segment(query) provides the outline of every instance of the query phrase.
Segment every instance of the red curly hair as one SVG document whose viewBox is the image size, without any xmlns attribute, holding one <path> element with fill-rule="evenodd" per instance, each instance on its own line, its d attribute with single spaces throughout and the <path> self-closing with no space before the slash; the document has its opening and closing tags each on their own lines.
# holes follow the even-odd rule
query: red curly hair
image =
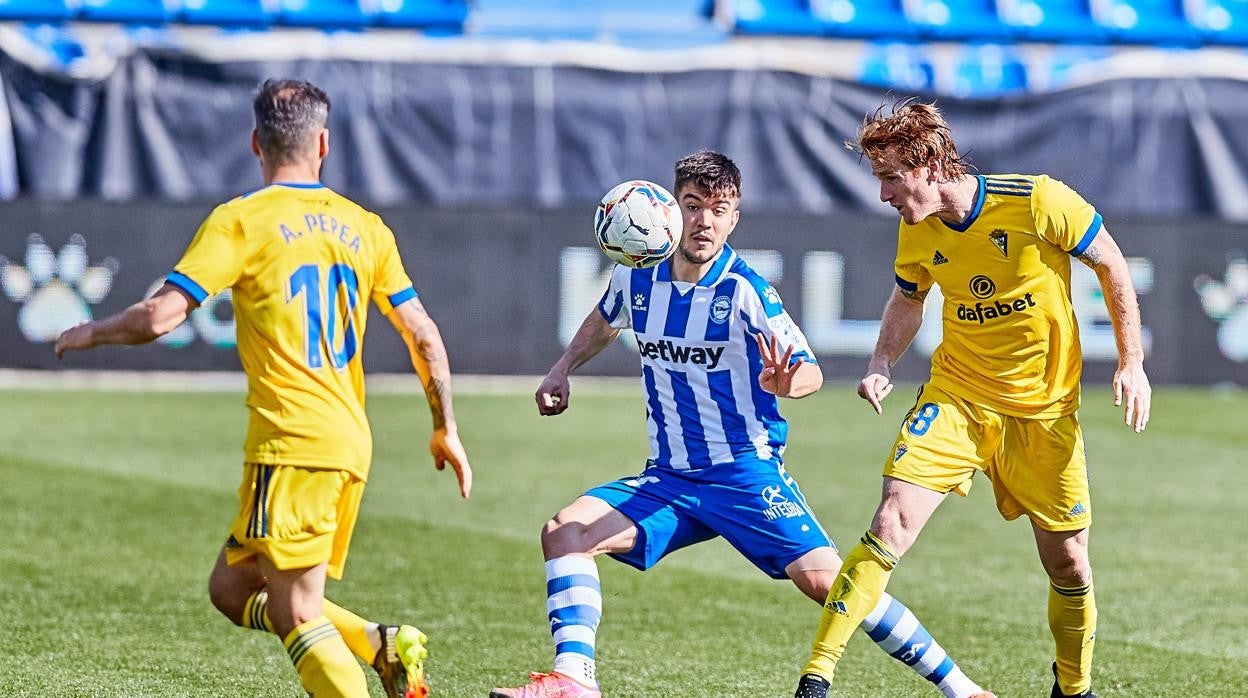
<svg viewBox="0 0 1248 698">
<path fill-rule="evenodd" d="M 883 105 L 864 120 L 859 130 L 857 142 L 846 142 L 847 147 L 877 162 L 890 150 L 898 155 L 902 164 L 911 168 L 921 168 L 934 159 L 948 179 L 956 179 L 966 174 L 968 165 L 963 161 L 952 138 L 950 128 L 935 104 L 920 103 L 915 97 L 894 104 L 890 114 L 885 115 Z"/>
</svg>

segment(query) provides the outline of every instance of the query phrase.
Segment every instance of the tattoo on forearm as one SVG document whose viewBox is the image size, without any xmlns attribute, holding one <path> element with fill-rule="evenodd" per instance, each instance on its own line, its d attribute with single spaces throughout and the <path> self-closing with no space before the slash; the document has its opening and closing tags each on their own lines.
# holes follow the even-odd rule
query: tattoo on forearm
<svg viewBox="0 0 1248 698">
<path fill-rule="evenodd" d="M 1102 265 L 1103 261 L 1102 255 L 1095 245 L 1092 245 L 1078 257 L 1080 261 L 1090 268 L 1095 270 Z"/>
<path fill-rule="evenodd" d="M 899 288 L 900 293 L 905 297 L 911 300 L 919 302 L 923 302 L 931 289 L 921 289 L 912 290 L 914 291 Z"/>
<path fill-rule="evenodd" d="M 433 426 L 435 430 L 446 427 L 447 418 L 450 414 L 449 397 L 449 387 L 444 381 L 431 377 L 425 387 L 426 396 L 432 415 Z"/>
</svg>

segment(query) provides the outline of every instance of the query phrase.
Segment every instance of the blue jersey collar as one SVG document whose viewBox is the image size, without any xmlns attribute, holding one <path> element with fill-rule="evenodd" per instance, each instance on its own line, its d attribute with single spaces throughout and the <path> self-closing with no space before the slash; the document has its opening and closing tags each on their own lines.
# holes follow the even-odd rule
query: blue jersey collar
<svg viewBox="0 0 1248 698">
<path fill-rule="evenodd" d="M 713 264 L 695 285 L 703 287 L 710 287 L 717 283 L 726 273 L 735 257 L 735 252 L 726 242 L 720 253 Z M 671 267 L 672 262 L 670 258 L 656 267 L 655 281 L 664 282 L 672 282 Z"/>
<path fill-rule="evenodd" d="M 950 229 L 960 232 L 965 232 L 975 221 L 981 213 L 985 198 L 985 178 L 981 175 L 977 175 L 977 188 L 974 203 L 971 211 L 963 221 L 957 224 L 950 223 L 941 219 L 941 222 Z"/>
<path fill-rule="evenodd" d="M 274 182 L 272 186 L 278 186 L 301 189 L 315 189 L 324 188 L 324 184 L 319 182 L 311 183 L 298 183 L 278 182 Z"/>
</svg>

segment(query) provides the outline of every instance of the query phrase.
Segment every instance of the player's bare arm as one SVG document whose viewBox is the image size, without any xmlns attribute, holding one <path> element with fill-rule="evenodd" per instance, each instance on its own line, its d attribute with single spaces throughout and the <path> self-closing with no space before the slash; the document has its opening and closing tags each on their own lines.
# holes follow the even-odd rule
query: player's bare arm
<svg viewBox="0 0 1248 698">
<path fill-rule="evenodd" d="M 915 337 L 922 323 L 924 303 L 928 290 L 907 291 L 895 286 L 883 314 L 878 340 L 866 373 L 858 388 L 858 395 L 866 400 L 878 414 L 882 414 L 882 402 L 892 390 L 891 367 L 898 361 Z"/>
<path fill-rule="evenodd" d="M 591 359 L 612 343 L 618 337 L 620 330 L 611 326 L 598 310 L 594 308 L 582 323 L 565 351 L 548 372 L 536 392 L 535 397 L 539 413 L 544 416 L 558 415 L 568 408 L 570 396 L 570 386 L 568 378 L 571 372 Z"/>
<path fill-rule="evenodd" d="M 456 474 L 461 494 L 465 498 L 469 497 L 472 484 L 472 471 L 464 448 L 459 440 L 452 404 L 449 362 L 439 330 L 418 299 L 412 299 L 398 305 L 387 316 L 403 338 L 408 347 L 413 367 L 420 378 L 432 415 L 433 432 L 430 441 L 430 451 L 434 458 L 435 467 L 440 471 L 449 463 Z"/>
<path fill-rule="evenodd" d="M 789 345 L 781 353 L 777 337 L 772 336 L 769 341 L 764 339 L 761 333 L 753 335 L 760 352 L 762 367 L 757 379 L 762 389 L 779 397 L 798 399 L 809 395 L 819 390 L 823 382 L 823 374 L 818 365 L 806 362 L 804 358 L 791 359 L 795 346 Z"/>
<path fill-rule="evenodd" d="M 134 345 L 148 343 L 173 330 L 184 321 L 197 304 L 179 288 L 166 283 L 152 296 L 132 305 L 119 313 L 100 320 L 84 322 L 64 332 L 58 337 L 55 347 L 57 357 L 61 359 L 66 351 L 87 349 L 104 344 Z"/>
<path fill-rule="evenodd" d="M 1143 431 L 1149 419 L 1151 404 L 1151 387 L 1143 367 L 1144 358 L 1139 307 L 1128 265 L 1119 247 L 1106 229 L 1102 228 L 1092 243 L 1078 258 L 1096 273 L 1112 321 L 1119 358 L 1119 364 L 1113 380 L 1114 403 L 1117 407 L 1125 403 L 1124 422 L 1138 433 Z"/>
</svg>

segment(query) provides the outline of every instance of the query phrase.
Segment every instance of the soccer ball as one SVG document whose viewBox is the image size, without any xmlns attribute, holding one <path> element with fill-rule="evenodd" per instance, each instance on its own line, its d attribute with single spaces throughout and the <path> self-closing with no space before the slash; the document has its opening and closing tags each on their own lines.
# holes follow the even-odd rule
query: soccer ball
<svg viewBox="0 0 1248 698">
<path fill-rule="evenodd" d="M 633 268 L 646 268 L 654 266 L 671 256 L 679 241 L 683 228 L 683 221 L 675 198 L 660 185 L 645 180 L 631 180 L 615 186 L 603 197 L 596 210 L 594 226 L 597 243 L 606 256 L 619 264 Z"/>
</svg>

